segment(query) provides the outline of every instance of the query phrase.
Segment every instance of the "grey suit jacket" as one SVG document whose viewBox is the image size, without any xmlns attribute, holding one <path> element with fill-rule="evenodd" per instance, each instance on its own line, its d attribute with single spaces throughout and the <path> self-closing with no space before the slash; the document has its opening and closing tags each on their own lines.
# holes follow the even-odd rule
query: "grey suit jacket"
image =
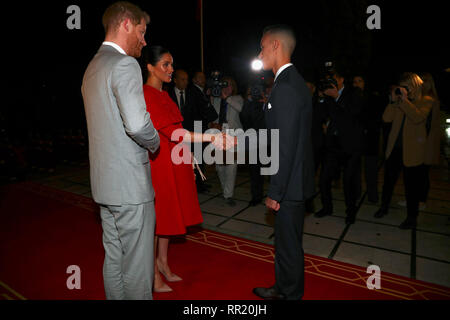
<svg viewBox="0 0 450 320">
<path fill-rule="evenodd" d="M 143 94 L 143 86 L 141 73 L 139 65 L 133 57 L 121 54 L 114 48 L 103 44 L 89 64 L 83 78 L 82 90 L 89 138 L 90 176 L 93 199 L 98 203 L 108 205 L 139 204 L 154 200 L 154 193 L 152 185 L 149 158 L 147 149 L 154 153 L 159 148 L 159 136 L 152 123 L 149 114 L 146 110 L 146 105 Z"/>
</svg>

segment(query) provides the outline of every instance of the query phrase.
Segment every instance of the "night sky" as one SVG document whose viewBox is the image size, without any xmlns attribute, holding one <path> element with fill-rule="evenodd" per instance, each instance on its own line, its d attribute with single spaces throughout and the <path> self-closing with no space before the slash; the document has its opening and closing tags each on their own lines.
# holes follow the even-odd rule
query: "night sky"
<svg viewBox="0 0 450 320">
<path fill-rule="evenodd" d="M 207 74 L 215 68 L 235 77 L 242 89 L 251 78 L 250 62 L 258 53 L 262 28 L 270 24 L 283 23 L 292 25 L 299 41 L 292 60 L 306 79 L 316 80 L 318 68 L 330 58 L 344 66 L 349 75 L 361 73 L 369 77 L 369 82 L 373 88 L 383 89 L 402 71 L 429 71 L 434 74 L 442 100 L 448 105 L 449 74 L 443 70 L 450 67 L 448 12 L 440 1 L 413 2 L 409 1 L 324 0 L 298 1 L 233 1 L 204 0 L 205 70 Z M 112 1 L 62 1 L 15 2 L 12 7 L 2 11 L 5 16 L 3 51 L 6 51 L 7 103 L 1 105 L 12 126 L 17 129 L 33 127 L 37 129 L 84 126 L 84 114 L 80 90 L 84 70 L 103 40 L 104 35 L 101 19 L 103 12 Z M 151 20 L 146 36 L 147 43 L 162 45 L 170 49 L 175 61 L 175 67 L 193 71 L 200 68 L 200 24 L 197 18 L 197 0 L 169 1 L 131 1 L 150 14 Z M 381 7 L 381 30 L 368 30 L 366 26 L 366 7 L 372 3 Z M 68 30 L 66 26 L 68 15 L 65 10 L 74 3 L 81 8 L 81 30 Z"/>
</svg>

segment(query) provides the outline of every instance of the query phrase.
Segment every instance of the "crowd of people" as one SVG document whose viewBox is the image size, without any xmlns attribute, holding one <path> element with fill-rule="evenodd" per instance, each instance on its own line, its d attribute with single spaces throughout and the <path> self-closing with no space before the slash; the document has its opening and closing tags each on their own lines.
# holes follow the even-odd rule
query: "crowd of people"
<svg viewBox="0 0 450 320">
<path fill-rule="evenodd" d="M 78 166 L 83 164 L 87 164 L 88 150 L 87 134 L 84 129 L 70 129 L 55 133 L 50 133 L 37 130 L 31 131 L 27 134 L 22 136 L 16 136 L 9 131 L 7 126 L 2 126 L 0 136 L 0 184 L 8 183 L 26 180 L 36 173 L 54 173 L 58 165 L 65 164 Z"/>
<path fill-rule="evenodd" d="M 429 166 L 438 164 L 440 153 L 440 119 L 439 100 L 432 75 L 428 73 L 404 73 L 397 84 L 392 84 L 385 92 L 373 91 L 368 88 L 366 78 L 361 74 L 347 75 L 338 65 L 326 70 L 319 81 L 307 81 L 313 101 L 312 139 L 315 165 L 322 208 L 317 211 L 309 200 L 307 208 L 310 213 L 314 212 L 317 219 L 333 214 L 332 189 L 333 183 L 342 180 L 346 205 L 347 223 L 354 223 L 359 200 L 362 194 L 364 180 L 368 203 L 378 204 L 381 197 L 381 209 L 374 214 L 379 219 L 387 213 L 394 186 L 401 169 L 404 170 L 407 188 L 405 192 L 407 200 L 398 203 L 409 208 L 408 217 L 400 228 L 413 228 L 419 210 L 424 208 L 429 187 Z M 269 97 L 274 78 L 259 79 L 248 85 L 246 91 L 238 94 L 236 81 L 227 75 L 222 79 L 229 85 L 222 89 L 221 96 L 212 96 L 205 83 L 205 73 L 196 70 L 190 81 L 186 70 L 175 70 L 173 87 L 167 88 L 187 121 L 182 124 L 187 129 L 192 130 L 194 121 L 203 121 L 203 131 L 209 128 L 223 129 L 224 123 L 228 129 L 265 129 L 263 107 Z M 215 165 L 221 183 L 224 199 L 229 206 L 236 205 L 232 199 L 238 164 Z M 248 165 L 251 182 L 252 206 L 262 203 L 264 178 L 260 173 L 261 163 Z M 183 90 L 187 98 L 199 89 L 202 93 L 202 100 L 189 98 L 181 105 L 174 93 Z M 386 171 L 382 191 L 378 187 L 378 173 L 383 163 Z M 206 191 L 208 187 L 197 174 L 198 192 Z M 417 168 L 418 173 L 409 180 L 411 167 Z M 397 117 L 404 116 L 403 124 L 394 118 L 393 112 L 398 113 Z M 418 195 L 417 190 L 410 190 L 412 185 L 421 186 L 422 190 Z M 183 81 L 177 81 L 178 74 L 183 74 Z M 420 199 L 418 204 L 411 204 L 412 199 Z M 198 78 L 204 79 L 198 84 Z M 415 159 L 410 163 L 410 156 Z M 400 135 L 400 126 L 403 130 Z"/>
</svg>

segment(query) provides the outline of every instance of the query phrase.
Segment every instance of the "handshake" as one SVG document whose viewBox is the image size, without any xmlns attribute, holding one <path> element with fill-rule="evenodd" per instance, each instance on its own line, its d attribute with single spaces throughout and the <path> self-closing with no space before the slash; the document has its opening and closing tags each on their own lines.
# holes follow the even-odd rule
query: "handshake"
<svg viewBox="0 0 450 320">
<path fill-rule="evenodd" d="M 221 150 L 228 150 L 236 146 L 237 144 L 237 137 L 229 135 L 223 132 L 219 132 L 219 133 L 212 135 L 211 143 L 213 144 L 216 149 Z"/>
</svg>

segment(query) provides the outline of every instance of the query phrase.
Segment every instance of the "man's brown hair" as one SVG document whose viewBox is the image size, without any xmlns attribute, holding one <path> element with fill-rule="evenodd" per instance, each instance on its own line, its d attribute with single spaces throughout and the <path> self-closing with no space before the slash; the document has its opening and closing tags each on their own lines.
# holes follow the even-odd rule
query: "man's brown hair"
<svg viewBox="0 0 450 320">
<path fill-rule="evenodd" d="M 144 19 L 146 24 L 150 23 L 150 18 L 148 14 L 142 10 L 137 6 L 129 2 L 125 1 L 120 1 L 114 3 L 107 8 L 103 16 L 102 21 L 105 31 L 106 35 L 108 32 L 116 30 L 119 26 L 121 22 L 128 18 L 132 21 L 134 25 L 140 24 L 142 19 Z"/>
</svg>

